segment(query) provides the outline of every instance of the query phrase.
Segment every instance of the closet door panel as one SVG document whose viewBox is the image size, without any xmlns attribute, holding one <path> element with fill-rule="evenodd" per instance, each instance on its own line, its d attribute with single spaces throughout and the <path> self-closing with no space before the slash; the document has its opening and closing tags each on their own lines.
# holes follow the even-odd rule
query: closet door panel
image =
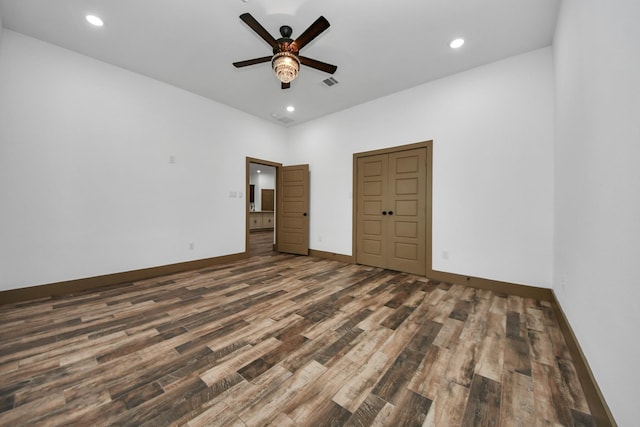
<svg viewBox="0 0 640 427">
<path fill-rule="evenodd" d="M 385 218 L 382 214 L 387 203 L 388 183 L 388 155 L 377 155 L 358 159 L 357 170 L 357 192 L 358 196 L 357 205 L 356 227 L 357 231 L 356 236 L 358 248 L 356 261 L 361 264 L 386 268 L 388 249 L 385 244 L 386 226 Z"/>
<path fill-rule="evenodd" d="M 388 252 L 387 268 L 422 275 L 426 274 L 426 148 L 413 149 L 389 154 L 388 186 L 391 190 L 389 196 L 388 209 L 394 213 L 387 216 L 388 223 L 386 245 L 392 249 Z"/>
</svg>

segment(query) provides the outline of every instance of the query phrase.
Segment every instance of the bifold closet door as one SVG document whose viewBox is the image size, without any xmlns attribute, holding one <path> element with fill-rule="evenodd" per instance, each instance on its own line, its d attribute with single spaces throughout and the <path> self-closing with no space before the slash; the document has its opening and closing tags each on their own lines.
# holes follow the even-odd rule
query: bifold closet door
<svg viewBox="0 0 640 427">
<path fill-rule="evenodd" d="M 358 158 L 357 169 L 357 212 L 356 217 L 357 263 L 422 275 L 426 273 L 426 148 L 414 149 Z"/>
</svg>

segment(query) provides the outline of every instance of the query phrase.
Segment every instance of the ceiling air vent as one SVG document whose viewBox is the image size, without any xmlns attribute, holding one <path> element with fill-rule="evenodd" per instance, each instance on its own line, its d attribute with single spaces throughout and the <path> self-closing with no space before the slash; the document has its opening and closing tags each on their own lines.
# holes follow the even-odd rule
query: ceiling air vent
<svg viewBox="0 0 640 427">
<path fill-rule="evenodd" d="M 321 82 L 326 85 L 328 87 L 338 84 L 338 82 L 334 77 L 330 77 L 326 79 Z"/>
<path fill-rule="evenodd" d="M 276 119 L 283 124 L 289 124 L 293 122 L 294 122 L 294 120 L 288 117 L 280 117 Z"/>
</svg>

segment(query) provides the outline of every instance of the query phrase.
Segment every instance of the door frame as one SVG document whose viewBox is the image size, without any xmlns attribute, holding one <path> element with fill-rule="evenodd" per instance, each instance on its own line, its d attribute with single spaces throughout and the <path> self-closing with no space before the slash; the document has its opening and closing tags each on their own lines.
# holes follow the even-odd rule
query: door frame
<svg viewBox="0 0 640 427">
<path fill-rule="evenodd" d="M 246 157 L 246 189 L 245 194 L 247 195 L 246 199 L 245 214 L 246 218 L 245 225 L 245 255 L 249 256 L 250 240 L 250 201 L 249 197 L 250 187 L 250 164 L 252 163 L 267 166 L 275 167 L 276 171 L 275 184 L 275 190 L 278 189 L 282 165 L 283 164 L 275 162 L 250 157 Z M 274 217 L 274 242 L 273 247 L 276 252 L 277 250 L 277 209 L 278 191 L 276 190 L 274 200 L 274 207 L 276 210 Z"/>
<path fill-rule="evenodd" d="M 427 165 L 426 176 L 426 193 L 425 197 L 426 205 L 425 225 L 426 261 L 426 277 L 433 275 L 432 260 L 432 213 L 433 191 L 433 141 L 429 140 L 421 142 L 369 151 L 356 153 L 353 154 L 352 207 L 352 250 L 354 263 L 356 262 L 358 253 L 357 236 L 357 218 L 358 184 L 357 180 L 358 164 L 358 159 L 375 155 L 392 153 L 421 148 L 426 148 L 426 161 Z"/>
</svg>

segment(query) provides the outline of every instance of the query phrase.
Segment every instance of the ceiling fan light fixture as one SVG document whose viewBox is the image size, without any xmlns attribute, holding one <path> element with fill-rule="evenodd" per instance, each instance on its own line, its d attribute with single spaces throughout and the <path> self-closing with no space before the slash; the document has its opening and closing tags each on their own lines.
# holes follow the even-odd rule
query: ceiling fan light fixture
<svg viewBox="0 0 640 427">
<path fill-rule="evenodd" d="M 297 77 L 300 66 L 299 58 L 291 52 L 279 52 L 274 55 L 272 59 L 272 67 L 278 79 L 283 83 L 289 83 Z"/>
</svg>

